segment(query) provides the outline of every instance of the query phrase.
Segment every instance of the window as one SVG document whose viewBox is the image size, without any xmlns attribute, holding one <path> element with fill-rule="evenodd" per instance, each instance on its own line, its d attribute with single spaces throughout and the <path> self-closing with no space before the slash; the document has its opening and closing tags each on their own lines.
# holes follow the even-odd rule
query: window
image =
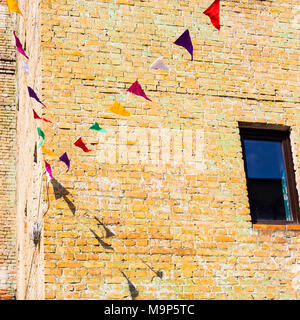
<svg viewBox="0 0 300 320">
<path fill-rule="evenodd" d="M 248 195 L 252 220 L 253 223 L 275 224 L 279 224 L 300 223 L 298 197 L 295 180 L 295 176 L 289 137 L 289 131 L 241 128 L 240 129 L 245 171 L 246 172 Z"/>
</svg>

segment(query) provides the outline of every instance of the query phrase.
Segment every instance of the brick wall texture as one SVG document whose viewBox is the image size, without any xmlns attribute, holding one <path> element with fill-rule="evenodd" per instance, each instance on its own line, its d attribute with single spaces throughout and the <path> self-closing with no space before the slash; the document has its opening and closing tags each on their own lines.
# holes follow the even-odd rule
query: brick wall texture
<svg viewBox="0 0 300 320">
<path fill-rule="evenodd" d="M 51 165 L 54 178 L 48 185 L 44 174 L 43 201 L 49 196 L 49 210 L 45 211 L 43 222 L 42 252 L 36 269 L 41 275 L 31 288 L 43 292 L 37 297 L 50 299 L 299 299 L 300 255 L 299 226 L 253 226 L 251 222 L 238 122 L 250 122 L 290 126 L 292 149 L 298 188 L 300 177 L 299 2 L 295 0 L 263 1 L 221 1 L 221 31 L 217 32 L 203 12 L 212 1 L 141 1 L 119 0 L 109 1 L 55 0 L 35 1 L 35 8 L 41 13 L 37 29 L 29 22 L 27 27 L 40 34 L 40 42 L 36 40 L 29 52 L 34 55 L 41 45 L 36 75 L 31 78 L 47 108 L 38 110 L 54 123 L 38 123 L 47 136 L 43 145 L 60 156 L 66 151 L 72 162 L 68 173 L 63 162 L 38 150 L 39 166 L 46 159 Z M 195 48 L 193 62 L 187 51 L 173 42 L 188 28 Z M 151 102 L 125 91 L 137 80 L 141 84 Z M 116 100 L 132 114 L 128 117 L 118 116 L 107 110 Z M 171 72 L 150 69 L 151 63 L 162 55 Z M 80 136 L 92 152 L 86 153 L 73 144 Z M 88 129 L 96 121 L 108 132 L 104 133 Z M 19 96 L 25 94 L 24 84 L 19 80 Z M 40 141 L 36 133 L 28 138 L 33 144 Z M 30 179 L 34 181 L 42 175 L 39 170 Z M 27 6 L 29 2 L 24 0 L 21 5 Z"/>
<path fill-rule="evenodd" d="M 207 16 L 202 14 L 212 1 L 59 1 L 42 1 L 42 93 L 48 107 L 47 114 L 54 122 L 53 126 L 44 126 L 47 137 L 45 143 L 59 155 L 66 151 L 71 159 L 71 169 L 66 173 L 65 164 L 49 157 L 57 183 L 50 187 L 50 208 L 44 224 L 45 276 L 45 299 L 131 299 L 126 276 L 138 292 L 138 299 L 295 299 L 297 292 L 295 284 L 299 262 L 299 230 L 273 229 L 254 229 L 251 223 L 238 125 L 239 121 L 287 125 L 291 127 L 292 145 L 298 185 L 300 181 L 299 40 L 298 1 L 221 1 L 221 32 L 214 29 Z M 187 51 L 173 43 L 188 27 L 194 47 L 194 62 Z M 137 78 L 152 102 L 125 92 Z M 131 117 L 116 116 L 107 109 L 117 100 L 131 113 Z M 199 136 L 203 146 L 203 167 L 197 168 L 195 139 Z M 172 71 L 153 70 L 148 67 L 160 55 Z M 72 145 L 80 136 L 91 150 L 89 154 Z M 88 129 L 95 121 L 108 130 L 106 134 Z M 166 147 L 164 131 L 170 142 Z M 185 134 L 193 136 L 184 143 Z M 163 272 L 162 278 L 156 275 L 159 270 Z M 127 144 L 127 140 L 134 140 L 135 144 Z"/>
<path fill-rule="evenodd" d="M 0 299 L 42 299 L 44 295 L 43 250 L 43 242 L 38 246 L 34 245 L 32 239 L 33 224 L 37 221 L 42 222 L 42 213 L 45 206 L 43 202 L 42 167 L 43 163 L 41 151 L 37 149 L 37 156 L 34 160 L 34 151 L 37 144 L 37 127 L 39 123 L 33 119 L 32 107 L 37 113 L 42 115 L 41 106 L 33 103 L 28 96 L 27 84 L 39 92 L 41 82 L 40 25 L 38 1 L 19 1 L 19 6 L 27 21 L 15 13 L 9 14 L 6 2 L 3 1 L 0 6 L 1 54 L 0 76 L 1 82 L 0 112 L 1 118 L 0 126 L 1 130 L 0 192 Z M 15 31 L 30 59 L 26 59 L 16 51 L 15 42 L 13 31 Z M 30 70 L 28 76 L 24 73 L 21 64 L 21 58 L 28 63 Z"/>
<path fill-rule="evenodd" d="M 44 163 L 39 145 L 38 133 L 37 128 L 41 126 L 41 120 L 34 120 L 32 108 L 41 116 L 43 116 L 42 105 L 29 97 L 27 86 L 30 86 L 39 96 L 42 82 L 41 74 L 40 25 L 40 9 L 39 1 L 36 0 L 32 1 L 18 1 L 20 9 L 26 19 L 25 21 L 19 14 L 15 29 L 17 34 L 29 59 L 25 59 L 19 52 L 17 58 L 17 68 L 18 70 L 15 81 L 18 89 L 16 98 L 18 103 L 17 118 L 17 148 L 16 152 L 17 156 L 16 179 L 16 216 L 17 238 L 16 245 L 18 250 L 17 255 L 17 282 L 16 299 L 44 299 L 43 243 L 42 238 L 39 245 L 35 245 L 33 241 L 33 227 L 36 222 L 43 224 L 43 213 L 47 207 L 44 202 L 43 191 L 43 173 Z M 29 67 L 29 72 L 27 76 L 24 72 L 21 64 L 21 60 L 26 61 Z"/>
<path fill-rule="evenodd" d="M 16 287 L 16 248 L 15 244 L 16 238 L 15 209 L 15 193 L 16 147 L 16 116 L 15 93 L 15 76 L 16 68 L 14 43 L 11 37 L 13 28 L 13 22 L 8 14 L 6 6 L 1 3 L 0 8 L 0 103 L 0 299 L 13 299 Z"/>
</svg>

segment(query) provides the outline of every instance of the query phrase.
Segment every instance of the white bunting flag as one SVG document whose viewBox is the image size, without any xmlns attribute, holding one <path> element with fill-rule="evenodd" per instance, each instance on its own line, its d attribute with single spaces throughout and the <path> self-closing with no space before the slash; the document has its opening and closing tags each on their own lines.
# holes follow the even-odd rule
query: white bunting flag
<svg viewBox="0 0 300 320">
<path fill-rule="evenodd" d="M 22 58 L 21 62 L 24 73 L 27 75 L 29 74 L 29 66 Z"/>
<path fill-rule="evenodd" d="M 162 61 L 163 57 L 162 56 L 160 57 L 153 62 L 150 67 L 152 69 L 160 69 L 169 71 L 170 74 L 170 72 L 168 66 Z"/>
</svg>

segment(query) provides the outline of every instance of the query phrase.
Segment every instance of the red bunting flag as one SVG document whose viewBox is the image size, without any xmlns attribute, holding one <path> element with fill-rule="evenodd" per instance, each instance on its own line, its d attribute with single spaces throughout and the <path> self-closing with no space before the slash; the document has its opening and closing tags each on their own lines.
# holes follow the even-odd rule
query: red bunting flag
<svg viewBox="0 0 300 320">
<path fill-rule="evenodd" d="M 35 119 L 41 119 L 35 111 L 36 110 L 33 110 L 34 118 Z"/>
<path fill-rule="evenodd" d="M 80 148 L 85 152 L 89 152 L 93 150 L 88 149 L 83 142 L 81 138 L 80 138 L 73 144 L 76 146 Z"/>
<path fill-rule="evenodd" d="M 212 23 L 216 29 L 220 30 L 220 21 L 219 16 L 220 4 L 220 0 L 215 0 L 203 13 L 209 17 Z"/>
<path fill-rule="evenodd" d="M 45 118 L 42 118 L 43 121 L 47 122 L 52 123 L 51 121 Z"/>
<path fill-rule="evenodd" d="M 45 118 L 41 118 L 35 111 L 33 108 L 32 111 L 33 109 L 34 119 L 38 119 L 42 120 L 46 122 L 53 123 L 51 121 Z"/>
<path fill-rule="evenodd" d="M 143 90 L 141 86 L 138 82 L 137 80 L 135 83 L 133 83 L 127 91 L 128 91 L 136 95 L 141 96 L 150 101 L 152 100 L 148 98 Z"/>
</svg>

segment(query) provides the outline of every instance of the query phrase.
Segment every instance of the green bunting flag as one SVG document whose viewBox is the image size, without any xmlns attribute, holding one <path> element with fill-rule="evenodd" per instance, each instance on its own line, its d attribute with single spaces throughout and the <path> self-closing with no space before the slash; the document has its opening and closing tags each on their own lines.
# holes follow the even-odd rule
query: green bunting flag
<svg viewBox="0 0 300 320">
<path fill-rule="evenodd" d="M 40 147 L 42 145 L 45 139 L 45 135 L 43 131 L 38 127 L 37 129 L 38 131 L 39 136 L 41 136 L 43 140 L 42 141 L 40 144 Z"/>
<path fill-rule="evenodd" d="M 101 128 L 97 122 L 96 122 L 88 129 L 93 129 L 94 130 L 103 132 L 107 132 L 105 129 Z"/>
</svg>

